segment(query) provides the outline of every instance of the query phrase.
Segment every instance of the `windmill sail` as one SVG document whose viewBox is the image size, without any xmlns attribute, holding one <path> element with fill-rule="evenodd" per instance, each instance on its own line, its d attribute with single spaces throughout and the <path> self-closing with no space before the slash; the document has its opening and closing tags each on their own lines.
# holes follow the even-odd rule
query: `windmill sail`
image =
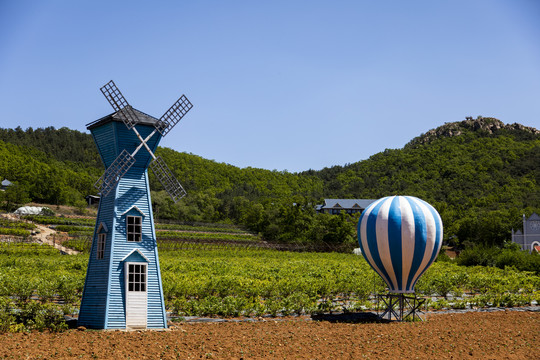
<svg viewBox="0 0 540 360">
<path fill-rule="evenodd" d="M 193 106 L 186 96 L 182 95 L 165 113 L 155 125 L 156 129 L 164 136 L 178 123 Z"/>
<path fill-rule="evenodd" d="M 106 170 L 102 176 L 97 181 L 94 186 L 99 189 L 102 195 L 105 196 L 110 193 L 111 190 L 114 189 L 120 180 L 131 167 L 135 162 L 135 158 L 124 149 L 120 154 Z"/>
<path fill-rule="evenodd" d="M 150 163 L 150 167 L 164 188 L 171 197 L 175 203 L 187 194 L 184 189 L 172 173 L 161 157 L 157 157 Z"/>
<path fill-rule="evenodd" d="M 169 194 L 175 203 L 187 194 L 184 189 L 161 158 L 154 155 L 152 149 L 147 145 L 147 141 L 157 132 L 163 137 L 190 111 L 193 106 L 186 96 L 182 95 L 164 114 L 160 119 L 150 118 L 152 119 L 155 130 L 145 138 L 141 136 L 135 125 L 144 123 L 149 121 L 144 119 L 144 116 L 148 116 L 137 111 L 131 107 L 113 81 L 112 80 L 99 89 L 103 94 L 116 112 L 116 114 L 122 121 L 129 130 L 133 130 L 137 137 L 140 141 L 140 145 L 131 154 L 124 149 L 121 153 L 107 169 L 95 185 L 101 192 L 104 197 L 114 189 L 120 180 L 127 172 L 135 162 L 135 157 L 138 151 L 144 146 L 154 160 L 150 163 L 150 167 L 162 185 Z M 140 116 L 144 115 L 142 120 Z"/>
<path fill-rule="evenodd" d="M 130 129 L 139 122 L 139 120 L 133 109 L 129 104 L 120 91 L 112 80 L 100 89 L 104 95 L 115 111 L 117 111 L 126 126 Z"/>
</svg>

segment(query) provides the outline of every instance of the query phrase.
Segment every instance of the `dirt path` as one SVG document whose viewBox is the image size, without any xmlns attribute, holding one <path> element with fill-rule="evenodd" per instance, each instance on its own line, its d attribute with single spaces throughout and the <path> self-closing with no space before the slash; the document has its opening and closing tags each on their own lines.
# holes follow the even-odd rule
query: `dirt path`
<svg viewBox="0 0 540 360">
<path fill-rule="evenodd" d="M 70 255 L 75 255 L 80 253 L 75 250 L 65 247 L 55 242 L 50 238 L 57 232 L 45 226 L 39 224 L 35 224 L 40 231 L 41 232 L 33 236 L 36 239 L 41 242 L 52 246 L 64 253 Z"/>
<path fill-rule="evenodd" d="M 216 359 L 427 359 L 540 359 L 540 312 L 500 311 L 491 313 L 475 313 L 430 315 L 426 322 L 406 323 L 336 323 L 298 319 L 256 322 L 194 323 L 181 323 L 167 331 L 81 331 L 73 330 L 63 333 L 21 333 L 0 335 L 0 358 L 21 359 L 33 358 L 51 359 Z"/>
<path fill-rule="evenodd" d="M 66 254 L 73 255 L 79 254 L 79 252 L 75 250 L 68 248 L 56 243 L 51 239 L 52 235 L 56 234 L 56 231 L 42 225 L 34 223 L 38 230 L 39 228 L 39 233 L 32 236 L 33 239 L 41 243 L 47 244 L 54 247 L 60 251 Z M 9 213 L 7 214 L 1 214 L 1 216 L 11 220 L 17 221 L 21 221 L 20 217 L 14 214 Z"/>
</svg>

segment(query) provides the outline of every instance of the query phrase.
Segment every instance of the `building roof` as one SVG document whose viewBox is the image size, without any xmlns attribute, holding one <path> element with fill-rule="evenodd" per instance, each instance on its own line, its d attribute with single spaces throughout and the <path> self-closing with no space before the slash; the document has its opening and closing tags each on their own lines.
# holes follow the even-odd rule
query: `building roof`
<svg viewBox="0 0 540 360">
<path fill-rule="evenodd" d="M 136 248 L 135 248 L 127 255 L 121 260 L 123 262 L 127 260 L 135 260 L 138 258 L 150 263 L 150 260 L 142 253 L 140 249 Z"/>
<path fill-rule="evenodd" d="M 89 130 L 96 127 L 107 123 L 112 121 L 123 122 L 122 118 L 118 114 L 118 112 L 114 112 L 90 123 L 86 124 L 87 129 Z M 133 109 L 137 116 L 139 120 L 139 124 L 148 125 L 153 125 L 159 120 L 156 118 L 134 108 Z"/>
<path fill-rule="evenodd" d="M 1 186 L 11 186 L 12 184 L 12 182 L 8 181 L 10 180 L 5 179 L 1 182 Z"/>
<path fill-rule="evenodd" d="M 540 220 L 540 216 L 537 214 L 533 212 L 533 214 L 526 220 L 531 221 L 536 221 Z"/>
<path fill-rule="evenodd" d="M 142 216 L 146 217 L 146 215 L 140 208 L 135 205 L 132 206 L 122 214 L 120 215 L 123 216 L 127 214 L 133 210 L 135 210 L 141 214 Z"/>
<path fill-rule="evenodd" d="M 321 209 L 364 209 L 376 200 L 374 199 L 324 199 L 324 203 L 321 207 Z"/>
</svg>

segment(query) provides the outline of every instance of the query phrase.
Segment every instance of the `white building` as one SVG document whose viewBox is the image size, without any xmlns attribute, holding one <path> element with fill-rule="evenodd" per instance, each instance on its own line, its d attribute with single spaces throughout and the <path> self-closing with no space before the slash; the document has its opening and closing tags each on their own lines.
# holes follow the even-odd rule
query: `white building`
<svg viewBox="0 0 540 360">
<path fill-rule="evenodd" d="M 523 217 L 523 230 L 517 230 L 515 233 L 512 228 L 512 241 L 520 246 L 522 250 L 526 250 L 530 252 L 534 250 L 540 252 L 540 216 L 534 212 L 528 219 L 524 214 Z"/>
</svg>

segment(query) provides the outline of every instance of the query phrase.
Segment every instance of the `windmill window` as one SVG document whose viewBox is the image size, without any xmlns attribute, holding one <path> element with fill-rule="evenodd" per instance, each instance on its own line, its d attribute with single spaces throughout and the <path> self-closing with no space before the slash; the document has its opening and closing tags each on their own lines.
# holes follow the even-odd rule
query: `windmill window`
<svg viewBox="0 0 540 360">
<path fill-rule="evenodd" d="M 138 216 L 127 216 L 126 223 L 127 221 L 127 241 L 137 242 L 141 242 L 142 232 L 142 217 Z"/>
<path fill-rule="evenodd" d="M 142 292 L 146 291 L 146 264 L 128 264 L 128 291 Z"/>
<path fill-rule="evenodd" d="M 97 259 L 103 259 L 104 257 L 105 248 L 106 240 L 106 233 L 101 233 L 99 234 L 98 235 L 97 250 L 96 257 L 97 255 Z"/>
</svg>

